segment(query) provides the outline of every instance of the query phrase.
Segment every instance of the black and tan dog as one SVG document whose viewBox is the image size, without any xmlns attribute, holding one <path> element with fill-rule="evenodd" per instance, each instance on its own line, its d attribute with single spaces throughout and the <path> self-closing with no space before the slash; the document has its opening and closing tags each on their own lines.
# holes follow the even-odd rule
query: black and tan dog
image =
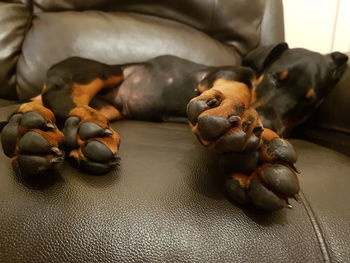
<svg viewBox="0 0 350 263">
<path fill-rule="evenodd" d="M 20 172 L 28 174 L 45 173 L 63 160 L 65 154 L 78 167 L 90 173 L 106 173 L 116 165 L 120 138 L 117 132 L 108 123 L 121 118 L 160 121 L 187 116 L 192 130 L 202 144 L 221 153 L 229 175 L 226 181 L 226 187 L 229 194 L 233 199 L 241 203 L 252 203 L 258 207 L 272 210 L 290 206 L 287 199 L 295 197 L 299 190 L 299 185 L 294 166 L 296 155 L 292 146 L 278 135 L 291 126 L 296 124 L 307 117 L 335 84 L 344 70 L 347 59 L 345 55 L 335 52 L 326 56 L 302 49 L 289 49 L 286 43 L 259 48 L 251 52 L 243 61 L 243 66 L 209 67 L 172 56 L 161 56 L 143 63 L 120 65 L 108 65 L 78 57 L 69 58 L 51 67 L 47 74 L 47 78 L 41 95 L 22 105 L 10 118 L 2 133 L 1 140 L 5 154 L 11 158 L 14 165 Z"/>
</svg>

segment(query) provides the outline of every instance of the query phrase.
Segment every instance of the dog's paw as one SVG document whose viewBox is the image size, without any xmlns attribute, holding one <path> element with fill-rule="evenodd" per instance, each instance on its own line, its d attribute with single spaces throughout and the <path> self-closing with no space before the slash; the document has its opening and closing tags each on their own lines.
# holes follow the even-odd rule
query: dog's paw
<svg viewBox="0 0 350 263">
<path fill-rule="evenodd" d="M 204 92 L 199 96 L 191 100 L 187 107 L 187 114 L 192 130 L 203 145 L 210 147 L 221 153 L 230 152 L 240 152 L 247 151 L 258 148 L 261 142 L 261 136 L 263 129 L 261 122 L 257 113 L 253 108 L 246 108 L 247 103 L 243 103 L 239 95 L 236 97 L 228 96 L 219 90 L 211 89 Z"/>
<path fill-rule="evenodd" d="M 291 168 L 285 165 L 279 164 L 264 164 L 257 168 L 255 172 L 248 176 L 244 174 L 236 173 L 231 174 L 226 180 L 225 186 L 228 194 L 231 198 L 239 203 L 244 204 L 252 203 L 257 207 L 266 210 L 277 210 L 286 207 L 291 207 L 288 201 L 289 198 L 295 198 L 299 191 L 299 184 L 297 176 Z"/>
<path fill-rule="evenodd" d="M 55 118 L 52 112 L 39 103 L 31 102 L 20 106 L 19 110 L 9 118 L 7 125 L 3 129 L 1 135 L 1 141 L 4 153 L 11 158 L 14 167 L 20 174 L 31 175 L 37 174 L 45 172 L 64 160 L 64 153 L 61 149 L 61 145 L 63 141 L 63 135 L 57 128 L 55 124 Z"/>
<path fill-rule="evenodd" d="M 63 130 L 65 137 L 65 146 L 69 152 L 69 158 L 72 163 L 86 172 L 94 174 L 103 174 L 113 169 L 118 163 L 119 157 L 117 156 L 120 140 L 119 134 L 110 126 L 107 118 L 100 114 L 95 110 L 87 106 L 80 106 L 73 109 L 69 114 Z"/>
<path fill-rule="evenodd" d="M 276 210 L 285 207 L 291 207 L 288 201 L 289 198 L 296 198 L 300 188 L 296 168 L 294 167 L 297 157 L 293 146 L 287 141 L 276 136 L 276 134 L 266 129 L 263 135 L 264 141 L 258 152 L 258 167 L 250 174 L 237 173 L 233 172 L 226 180 L 226 191 L 233 200 L 243 204 L 251 203 L 260 208 L 267 210 Z"/>
</svg>

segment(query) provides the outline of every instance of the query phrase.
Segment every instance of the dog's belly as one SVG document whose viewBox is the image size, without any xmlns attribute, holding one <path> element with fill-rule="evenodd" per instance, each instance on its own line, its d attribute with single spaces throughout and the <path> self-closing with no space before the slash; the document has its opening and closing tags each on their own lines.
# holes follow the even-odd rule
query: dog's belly
<svg viewBox="0 0 350 263">
<path fill-rule="evenodd" d="M 186 65 L 179 65 L 175 63 L 173 58 L 168 56 L 154 59 L 149 62 L 125 67 L 123 71 L 125 79 L 121 85 L 116 89 L 112 95 L 105 96 L 113 99 L 111 103 L 122 112 L 123 116 L 130 119 L 148 120 L 161 121 L 181 117 L 186 117 L 186 107 L 189 101 L 199 94 L 195 91 L 197 83 L 195 75 L 197 68 L 197 64 L 186 62 Z M 166 58 L 167 62 L 165 68 L 161 60 Z"/>
</svg>

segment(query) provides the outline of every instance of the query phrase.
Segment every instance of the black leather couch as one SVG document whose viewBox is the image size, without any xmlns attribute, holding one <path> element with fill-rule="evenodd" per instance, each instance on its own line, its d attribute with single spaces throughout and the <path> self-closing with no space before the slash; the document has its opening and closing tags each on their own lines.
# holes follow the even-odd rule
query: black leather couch
<svg viewBox="0 0 350 263">
<path fill-rule="evenodd" d="M 292 140 L 299 154 L 297 166 L 301 171 L 301 202 L 292 202 L 293 209 L 268 213 L 236 205 L 227 200 L 223 190 L 223 176 L 218 168 L 218 155 L 200 146 L 185 123 L 151 123 L 135 121 L 122 121 L 112 124 L 122 136 L 121 164 L 118 170 L 103 176 L 91 176 L 79 172 L 67 164 L 59 167 L 59 172 L 46 178 L 24 178 L 13 174 L 9 159 L 0 152 L 0 262 L 247 262 L 350 262 L 350 158 L 338 151 L 350 154 L 350 123 L 348 115 L 350 108 L 350 72 L 349 70 L 312 120 L 295 132 L 299 139 Z M 163 54 L 172 54 L 209 65 L 240 64 L 241 57 L 256 46 L 284 41 L 283 16 L 281 0 L 164 0 L 160 1 L 152 0 L 13 0 L 0 2 L 0 118 L 5 119 L 7 115 L 18 103 L 38 94 L 49 66 L 69 56 L 76 55 L 114 64 L 141 61 Z M 310 141 L 328 146 L 322 147 Z"/>
</svg>

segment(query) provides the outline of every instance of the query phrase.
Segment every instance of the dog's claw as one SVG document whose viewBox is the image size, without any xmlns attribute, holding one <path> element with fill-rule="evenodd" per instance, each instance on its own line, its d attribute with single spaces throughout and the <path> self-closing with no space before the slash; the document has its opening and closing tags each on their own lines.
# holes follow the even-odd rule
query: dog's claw
<svg viewBox="0 0 350 263">
<path fill-rule="evenodd" d="M 104 135 L 109 136 L 107 135 L 111 135 L 114 133 L 109 129 L 105 129 L 104 131 Z"/>
<path fill-rule="evenodd" d="M 55 153 L 59 156 L 62 156 L 63 154 L 63 152 L 57 147 L 51 147 L 51 151 Z"/>
<path fill-rule="evenodd" d="M 51 129 L 55 129 L 56 128 L 55 125 L 49 122 L 46 124 L 47 129 L 48 128 Z"/>
</svg>

